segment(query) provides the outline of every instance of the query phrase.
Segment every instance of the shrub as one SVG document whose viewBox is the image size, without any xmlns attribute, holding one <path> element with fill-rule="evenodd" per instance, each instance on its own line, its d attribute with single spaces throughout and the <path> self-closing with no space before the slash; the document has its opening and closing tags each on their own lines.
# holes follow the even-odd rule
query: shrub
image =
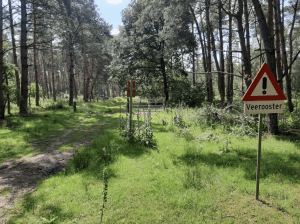
<svg viewBox="0 0 300 224">
<path fill-rule="evenodd" d="M 170 87 L 171 85 L 170 98 L 169 103 L 174 104 L 184 104 L 190 107 L 200 107 L 205 99 L 206 92 L 205 94 L 205 86 L 204 82 L 197 83 L 194 85 L 190 85 L 190 84 L 187 78 L 179 78 L 181 79 L 176 79 L 172 81 Z"/>
<path fill-rule="evenodd" d="M 143 124 L 141 126 L 139 120 L 139 114 L 138 116 L 138 120 L 135 124 L 131 131 L 130 132 L 130 127 L 129 116 L 126 112 L 126 116 L 125 120 L 121 114 L 120 117 L 119 134 L 127 140 L 132 143 L 138 143 L 147 146 L 153 146 L 157 143 L 153 134 L 153 130 L 151 127 L 151 111 L 149 108 L 147 115 L 147 119 L 145 115 L 145 120 Z"/>
<path fill-rule="evenodd" d="M 295 129 L 300 129 L 300 111 L 293 111 L 295 112 L 291 113 L 291 127 Z"/>
</svg>

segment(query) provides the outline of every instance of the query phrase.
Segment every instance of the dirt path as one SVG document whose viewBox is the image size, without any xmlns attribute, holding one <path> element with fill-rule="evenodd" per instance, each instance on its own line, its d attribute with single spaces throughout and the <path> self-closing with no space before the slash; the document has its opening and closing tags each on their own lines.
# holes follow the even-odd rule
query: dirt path
<svg viewBox="0 0 300 224">
<path fill-rule="evenodd" d="M 86 127 L 84 130 L 90 137 L 82 139 L 78 140 L 72 149 L 63 151 L 58 151 L 55 149 L 69 141 L 67 138 L 70 134 L 76 134 L 78 127 L 67 131 L 59 138 L 54 138 L 50 139 L 51 143 L 44 151 L 31 157 L 25 157 L 10 159 L 6 160 L 0 167 L 0 223 L 5 223 L 9 218 L 7 211 L 11 210 L 17 201 L 23 198 L 24 195 L 34 190 L 38 183 L 38 181 L 58 172 L 62 169 L 65 168 L 67 163 L 75 153 L 76 149 L 83 145 L 88 145 L 92 136 L 98 133 L 100 129 L 92 130 L 88 130 Z M 44 142 L 40 144 L 46 144 Z"/>
</svg>

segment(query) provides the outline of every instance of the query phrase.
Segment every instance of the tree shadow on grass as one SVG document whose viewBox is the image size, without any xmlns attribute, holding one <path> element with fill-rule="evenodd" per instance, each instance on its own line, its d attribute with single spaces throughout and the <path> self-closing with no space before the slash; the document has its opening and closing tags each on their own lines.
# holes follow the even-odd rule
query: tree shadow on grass
<svg viewBox="0 0 300 224">
<path fill-rule="evenodd" d="M 29 213 L 34 213 L 34 217 L 39 217 L 41 223 L 63 223 L 64 221 L 74 219 L 72 212 L 63 212 L 63 209 L 58 205 L 49 204 L 45 204 L 45 199 L 44 195 L 36 196 L 35 197 L 32 193 L 28 193 L 21 202 L 22 210 L 14 211 L 14 213 L 7 223 L 10 224 L 16 223 L 18 220 L 22 219 Z M 42 208 L 36 209 L 39 204 Z"/>
<path fill-rule="evenodd" d="M 244 171 L 244 178 L 250 180 L 255 180 L 256 176 L 257 155 L 257 151 L 252 149 L 233 149 L 228 153 L 203 153 L 199 152 L 187 153 L 176 158 L 184 162 L 189 166 L 193 166 L 199 163 L 204 163 L 211 166 L 215 165 L 219 167 L 228 167 L 239 168 Z M 284 153 L 262 152 L 261 158 L 260 179 L 266 178 L 273 175 L 279 175 L 282 180 L 288 181 L 294 183 L 300 183 L 300 154 L 291 153 L 289 154 Z"/>
<path fill-rule="evenodd" d="M 298 150 L 299 148 L 300 150 L 300 130 L 295 130 L 293 131 L 282 131 L 277 135 L 274 136 L 277 141 L 281 141 L 290 142 L 294 143 L 294 144 Z"/>
</svg>

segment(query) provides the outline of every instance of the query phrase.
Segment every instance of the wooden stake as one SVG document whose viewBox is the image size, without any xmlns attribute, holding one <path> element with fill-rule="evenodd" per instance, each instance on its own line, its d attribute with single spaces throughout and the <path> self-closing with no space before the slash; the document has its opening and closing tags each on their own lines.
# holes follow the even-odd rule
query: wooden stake
<svg viewBox="0 0 300 224">
<path fill-rule="evenodd" d="M 261 143 L 262 127 L 262 114 L 259 114 L 259 132 L 258 145 L 257 162 L 256 180 L 256 200 L 260 199 L 259 198 L 259 175 L 260 169 L 261 153 Z"/>
</svg>

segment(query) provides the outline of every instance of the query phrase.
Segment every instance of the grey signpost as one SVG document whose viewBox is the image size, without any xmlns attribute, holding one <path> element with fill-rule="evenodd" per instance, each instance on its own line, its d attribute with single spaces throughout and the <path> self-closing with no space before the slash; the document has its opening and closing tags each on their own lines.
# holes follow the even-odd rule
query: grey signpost
<svg viewBox="0 0 300 224">
<path fill-rule="evenodd" d="M 261 147 L 262 125 L 262 114 L 271 113 L 283 113 L 284 101 L 286 98 L 268 66 L 266 63 L 264 63 L 252 82 L 242 99 L 244 102 L 244 110 L 245 114 L 259 114 L 259 128 L 257 160 L 256 179 L 256 200 L 260 199 L 259 198 L 259 179 L 261 155 Z"/>
</svg>

